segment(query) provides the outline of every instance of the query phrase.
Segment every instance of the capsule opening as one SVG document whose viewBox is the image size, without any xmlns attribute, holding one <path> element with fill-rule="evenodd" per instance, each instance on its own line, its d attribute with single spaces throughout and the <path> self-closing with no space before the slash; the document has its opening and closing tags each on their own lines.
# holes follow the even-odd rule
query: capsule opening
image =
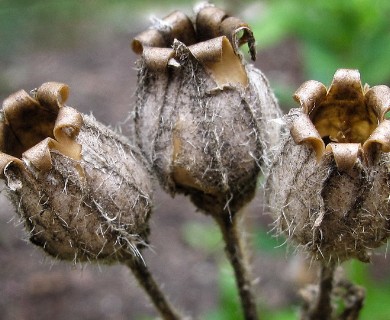
<svg viewBox="0 0 390 320">
<path fill-rule="evenodd" d="M 32 98 L 24 91 L 19 91 L 4 101 L 3 108 L 3 119 L 0 130 L 1 130 L 0 140 L 1 151 L 17 158 L 21 158 L 23 153 L 41 141 L 49 137 L 54 139 L 53 131 L 58 113 L 58 110 L 42 107 L 37 101 Z"/>
<path fill-rule="evenodd" d="M 363 101 L 343 100 L 334 100 L 330 101 L 325 101 L 311 111 L 310 117 L 313 123 L 320 135 L 326 145 L 332 142 L 341 143 L 359 143 L 363 144 L 377 127 L 379 123 L 378 118 L 373 109 L 368 107 Z"/>
</svg>

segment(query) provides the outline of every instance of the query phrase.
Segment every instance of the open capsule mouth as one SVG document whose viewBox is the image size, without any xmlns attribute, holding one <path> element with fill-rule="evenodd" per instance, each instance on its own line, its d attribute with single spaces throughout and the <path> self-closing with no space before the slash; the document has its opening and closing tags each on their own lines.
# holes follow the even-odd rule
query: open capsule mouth
<svg viewBox="0 0 390 320">
<path fill-rule="evenodd" d="M 162 48 L 171 48 L 175 41 L 179 41 L 188 46 L 222 36 L 226 36 L 231 43 L 236 53 L 238 53 L 238 48 L 247 44 L 251 58 L 255 61 L 256 55 L 255 40 L 252 31 L 249 26 L 238 18 L 229 16 L 224 10 L 211 6 L 206 6 L 197 12 L 194 25 L 190 18 L 180 11 L 175 11 L 169 15 L 162 19 L 155 19 L 154 23 L 151 28 L 137 35 L 133 40 L 131 44 L 132 50 L 137 54 L 142 54 L 145 48 L 149 47 Z"/>
<path fill-rule="evenodd" d="M 325 101 L 311 112 L 310 117 L 316 129 L 326 145 L 333 142 L 336 143 L 358 143 L 363 144 L 377 127 L 379 122 L 378 117 L 374 111 L 362 101 L 356 100 L 350 100 L 348 96 L 346 97 L 340 97 L 340 100 L 335 100 Z"/>
<path fill-rule="evenodd" d="M 53 107 L 53 104 L 42 105 L 22 90 L 10 96 L 3 104 L 3 119 L 1 131 L 1 151 L 17 158 L 21 158 L 23 153 L 41 141 L 49 137 L 54 139 L 53 131 L 58 114 L 58 107 Z M 60 94 L 61 98 L 66 100 L 67 92 L 67 88 L 62 88 Z"/>
<path fill-rule="evenodd" d="M 194 22 L 182 12 L 176 11 L 162 19 L 156 19 L 153 26 L 135 37 L 131 44 L 133 51 L 137 54 L 142 54 L 143 61 L 149 70 L 164 72 L 170 67 L 179 67 L 184 56 L 189 54 L 202 64 L 216 83 L 218 88 L 222 88 L 230 83 L 246 87 L 248 83 L 248 78 L 242 62 L 241 46 L 247 44 L 251 58 L 254 61 L 256 57 L 255 39 L 249 26 L 238 18 L 227 15 L 225 11 L 214 7 L 206 5 L 197 12 Z"/>
<path fill-rule="evenodd" d="M 80 130 L 82 123 L 82 117 L 77 111 L 64 105 L 69 93 L 69 89 L 67 85 L 51 82 L 44 84 L 33 92 L 32 96 L 23 90 L 18 91 L 7 98 L 3 103 L 0 125 L 0 164 L 1 170 L 8 163 L 12 161 L 20 164 L 20 160 L 25 159 L 31 163 L 38 169 L 46 170 L 51 168 L 50 150 L 54 149 L 67 156 L 77 160 L 81 158 L 81 147 L 75 140 Z"/>
<path fill-rule="evenodd" d="M 385 114 L 390 110 L 390 91 L 389 87 L 382 85 L 370 88 L 367 84 L 363 89 L 358 70 L 338 69 L 335 74 L 332 83 L 328 89 L 321 83 L 313 80 L 305 82 L 294 94 L 294 98 L 302 107 L 298 117 L 294 116 L 291 128 L 291 133 L 294 140 L 297 144 L 305 143 L 310 145 L 315 150 L 318 161 L 327 152 L 333 154 L 339 169 L 346 170 L 352 169 L 359 157 L 367 164 L 373 164 L 377 159 L 380 152 L 390 152 L 390 121 L 386 119 Z"/>
</svg>

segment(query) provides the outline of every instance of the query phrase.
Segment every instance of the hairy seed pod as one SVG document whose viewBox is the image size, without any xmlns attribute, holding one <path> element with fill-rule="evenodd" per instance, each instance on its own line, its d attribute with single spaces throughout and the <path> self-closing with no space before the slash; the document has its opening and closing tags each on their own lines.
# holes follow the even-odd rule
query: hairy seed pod
<svg viewBox="0 0 390 320">
<path fill-rule="evenodd" d="M 254 195 L 261 166 L 267 160 L 271 145 L 278 141 L 279 129 L 277 123 L 270 120 L 280 117 L 281 113 L 267 80 L 261 72 L 245 62 L 238 48 L 247 42 L 251 56 L 255 58 L 254 38 L 250 27 L 238 19 L 227 15 L 223 10 L 206 5 L 197 12 L 194 25 L 186 15 L 176 11 L 158 22 L 151 28 L 135 37 L 132 43 L 133 50 L 142 55 L 139 61 L 138 86 L 135 120 L 136 135 L 140 146 L 156 173 L 162 186 L 173 195 L 178 192 L 188 194 L 199 209 L 208 213 L 233 214 L 245 205 Z"/>
<path fill-rule="evenodd" d="M 125 140 L 90 116 L 82 115 L 74 109 L 64 105 L 69 90 L 66 85 L 50 82 L 39 87 L 32 97 L 22 90 L 15 93 L 4 101 L 0 122 L 0 173 L 6 184 L 8 194 L 28 231 L 31 242 L 41 247 L 49 254 L 60 259 L 71 260 L 78 262 L 98 260 L 105 262 L 123 261 L 140 257 L 139 249 L 146 245 L 147 237 L 149 232 L 148 221 L 151 209 L 151 185 L 148 171 L 140 152 Z"/>
<path fill-rule="evenodd" d="M 271 168 L 266 187 L 267 200 L 270 210 L 275 218 L 278 230 L 307 251 L 316 259 L 327 261 L 341 261 L 351 258 L 368 261 L 371 250 L 385 243 L 389 236 L 389 196 L 390 192 L 389 169 L 390 134 L 390 121 L 385 118 L 386 112 L 390 110 L 390 89 L 386 86 L 362 87 L 359 72 L 355 70 L 340 69 L 336 73 L 329 89 L 317 81 L 306 81 L 297 91 L 294 97 L 301 107 L 290 111 L 286 118 L 291 130 L 285 138 Z"/>
</svg>

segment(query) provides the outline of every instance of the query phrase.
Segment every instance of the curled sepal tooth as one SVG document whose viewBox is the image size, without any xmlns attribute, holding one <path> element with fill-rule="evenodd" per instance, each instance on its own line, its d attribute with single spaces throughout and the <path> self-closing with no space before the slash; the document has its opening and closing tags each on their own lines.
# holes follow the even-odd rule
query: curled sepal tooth
<svg viewBox="0 0 390 320">
<path fill-rule="evenodd" d="M 252 60 L 256 60 L 256 54 L 255 39 L 253 33 L 248 24 L 236 17 L 229 16 L 224 10 L 210 5 L 205 5 L 197 12 L 196 19 L 197 33 L 199 41 L 203 41 L 223 35 L 227 36 L 231 43 L 236 53 L 239 54 L 239 47 L 245 44 L 248 44 L 249 52 Z"/>
<path fill-rule="evenodd" d="M 386 242 L 390 234 L 389 215 L 389 198 L 390 190 L 389 171 L 390 121 L 384 116 L 390 110 L 390 89 L 386 86 L 362 87 L 358 70 L 340 69 L 335 74 L 332 84 L 328 89 L 322 84 L 316 81 L 308 81 L 299 88 L 294 96 L 301 107 L 291 110 L 285 118 L 290 127 L 290 133 L 287 133 L 270 169 L 270 174 L 266 183 L 266 192 L 269 209 L 275 219 L 278 230 L 307 251 L 316 259 L 342 261 L 353 257 L 368 262 L 370 252 Z"/>
<path fill-rule="evenodd" d="M 8 195 L 14 204 L 29 233 L 30 240 L 51 255 L 60 259 L 71 260 L 76 262 L 97 260 L 105 262 L 122 261 L 141 258 L 139 250 L 147 244 L 147 237 L 149 232 L 148 221 L 151 209 L 151 188 L 148 167 L 138 149 L 132 146 L 122 137 L 98 122 L 92 117 L 81 114 L 74 109 L 64 105 L 69 89 L 63 84 L 50 82 L 44 84 L 34 92 L 33 98 L 24 91 L 20 91 L 12 95 L 4 101 L 0 123 L 0 174 L 6 183 Z"/>
<path fill-rule="evenodd" d="M 193 29 L 197 32 L 188 36 L 198 41 L 186 43 L 177 37 L 163 36 L 175 40 L 168 42 L 162 47 L 148 45 L 158 43 L 152 39 L 148 40 L 143 32 L 133 40 L 133 47 L 142 48 L 142 54 L 138 63 L 139 67 L 135 123 L 136 135 L 139 145 L 150 162 L 164 188 L 171 193 L 181 192 L 189 195 L 198 208 L 209 213 L 214 212 L 235 213 L 252 198 L 256 189 L 257 178 L 271 151 L 271 145 L 279 140 L 279 123 L 273 120 L 282 116 L 267 80 L 261 72 L 245 62 L 237 49 L 245 42 L 251 46 L 254 39 L 248 25 L 235 18 L 230 19 L 222 9 L 206 6 L 197 12 Z M 170 19 L 172 33 L 187 29 L 175 28 L 177 21 Z M 240 40 L 236 34 L 243 28 L 247 28 Z M 153 37 L 164 32 L 158 29 Z M 191 21 L 181 17 L 180 21 Z M 183 40 L 185 35 L 179 34 Z"/>
</svg>

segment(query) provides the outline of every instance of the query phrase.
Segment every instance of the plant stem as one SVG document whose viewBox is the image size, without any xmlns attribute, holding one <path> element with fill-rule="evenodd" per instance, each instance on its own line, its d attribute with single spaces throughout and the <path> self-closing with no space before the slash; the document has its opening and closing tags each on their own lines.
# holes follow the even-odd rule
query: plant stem
<svg viewBox="0 0 390 320">
<path fill-rule="evenodd" d="M 346 291 L 343 297 L 344 298 L 345 308 L 343 312 L 338 319 L 341 320 L 359 320 L 359 314 L 364 305 L 365 293 L 365 289 L 362 287 L 353 284 L 345 279 L 344 279 L 337 284 L 338 287 L 342 288 Z"/>
<path fill-rule="evenodd" d="M 139 260 L 131 259 L 126 262 L 126 264 L 131 270 L 138 281 L 140 285 L 145 291 L 164 320 L 178 320 L 183 319 L 175 309 L 169 302 L 164 294 L 154 279 L 151 273 L 143 261 Z"/>
<path fill-rule="evenodd" d="M 322 264 L 320 272 L 320 277 L 319 290 L 317 298 L 313 307 L 309 312 L 309 316 L 308 319 L 313 320 L 330 320 L 332 316 L 333 309 L 331 303 L 331 296 L 333 288 L 333 280 L 335 268 L 334 264 L 330 265 L 326 265 Z"/>
<path fill-rule="evenodd" d="M 236 282 L 239 292 L 242 307 L 245 319 L 248 320 L 255 320 L 259 319 L 257 312 L 254 294 L 253 295 L 252 283 L 250 278 L 249 265 L 245 256 L 245 252 L 243 246 L 243 239 L 240 234 L 239 225 L 237 220 L 239 215 L 233 215 L 233 220 L 216 219 L 220 227 L 225 243 L 225 250 L 228 258 L 234 270 Z"/>
</svg>

